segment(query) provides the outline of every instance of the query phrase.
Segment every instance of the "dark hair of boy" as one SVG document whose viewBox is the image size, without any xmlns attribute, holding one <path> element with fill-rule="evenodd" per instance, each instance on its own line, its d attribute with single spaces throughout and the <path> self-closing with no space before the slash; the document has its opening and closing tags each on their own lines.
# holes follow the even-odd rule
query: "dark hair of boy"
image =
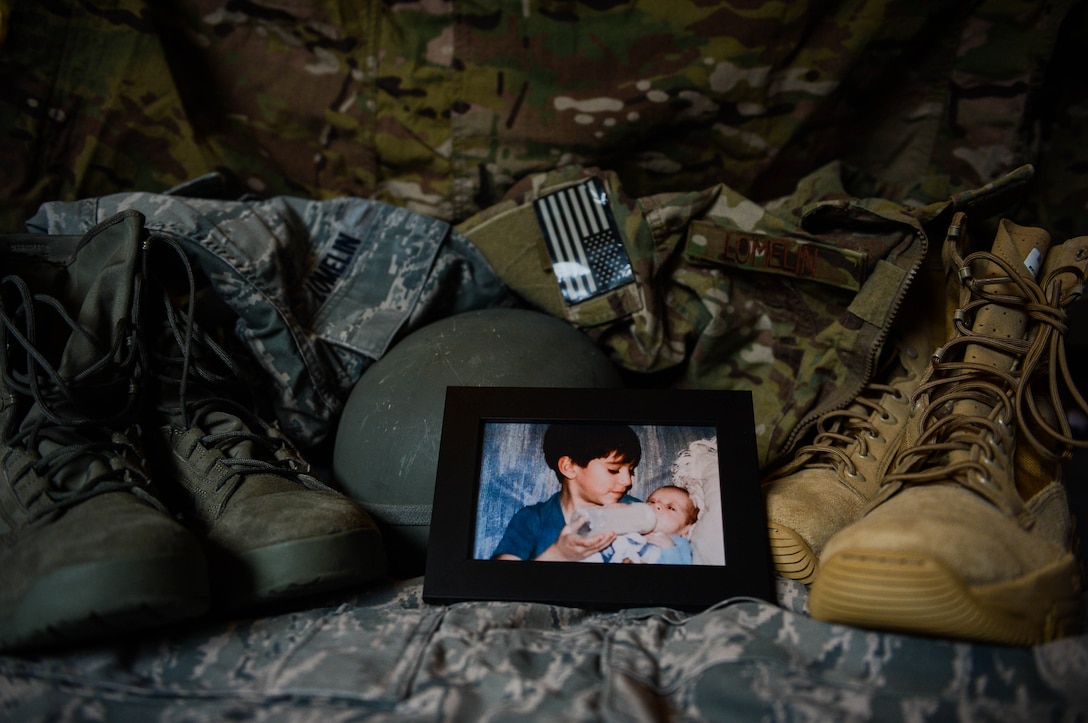
<svg viewBox="0 0 1088 723">
<path fill-rule="evenodd" d="M 629 464 L 633 470 L 641 460 L 642 450 L 640 440 L 632 428 L 626 425 L 554 424 L 547 429 L 543 438 L 542 447 L 547 465 L 555 471 L 561 481 L 563 477 L 558 470 L 558 462 L 561 457 L 567 456 L 580 467 L 586 467 L 593 459 L 607 458 L 615 454 L 619 461 Z"/>
</svg>

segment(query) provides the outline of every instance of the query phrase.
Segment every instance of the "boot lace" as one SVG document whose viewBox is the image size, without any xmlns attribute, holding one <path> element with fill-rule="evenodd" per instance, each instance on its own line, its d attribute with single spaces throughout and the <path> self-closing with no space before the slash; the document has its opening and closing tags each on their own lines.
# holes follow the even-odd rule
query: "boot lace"
<svg viewBox="0 0 1088 723">
<path fill-rule="evenodd" d="M 120 321 L 112 347 L 105 344 L 77 322 L 58 300 L 45 294 L 33 294 L 23 278 L 11 274 L 0 279 L 0 317 L 4 357 L 3 380 L 9 396 L 6 402 L 22 413 L 15 418 L 21 421 L 3 442 L 8 457 L 15 448 L 25 449 L 35 460 L 15 474 L 16 483 L 34 474 L 46 484 L 33 486 L 30 499 L 24 500 L 33 521 L 73 506 L 93 496 L 111 491 L 127 490 L 161 510 L 163 505 L 147 490 L 148 476 L 136 462 L 141 456 L 128 435 L 112 432 L 132 424 L 141 405 L 140 382 L 143 352 L 129 318 Z M 66 377 L 40 348 L 47 341 L 74 337 L 95 350 L 97 357 L 78 372 Z"/>
<path fill-rule="evenodd" d="M 871 382 L 864 387 L 848 408 L 826 412 L 817 420 L 815 435 L 810 443 L 800 448 L 792 461 L 777 472 L 774 477 L 784 476 L 804 467 L 822 467 L 840 470 L 848 477 L 861 476 L 854 460 L 870 458 L 869 444 L 880 439 L 882 432 L 874 421 L 879 420 L 887 424 L 896 422 L 892 411 L 886 406 L 889 401 L 906 406 L 907 396 L 893 383 L 910 375 L 910 371 L 902 364 L 900 354 L 916 353 L 909 349 L 896 349 L 874 376 L 881 379 L 890 379 L 893 371 L 897 374 L 891 383 Z"/>
<path fill-rule="evenodd" d="M 912 403 L 918 412 L 918 442 L 901 450 L 886 485 L 942 482 L 953 478 L 988 495 L 987 465 L 999 454 L 1011 455 L 1012 436 L 1026 440 L 1042 458 L 1052 461 L 1066 460 L 1075 446 L 1088 446 L 1088 441 L 1074 439 L 1064 412 L 1068 399 L 1085 411 L 1088 407 L 1074 383 L 1065 358 L 1064 336 L 1068 321 L 1065 308 L 1082 294 L 1083 271 L 1071 265 L 1051 270 L 1039 282 L 1018 273 L 1009 262 L 991 253 L 977 252 L 962 258 L 952 251 L 970 299 L 955 315 L 956 335 L 933 356 L 931 375 L 912 395 Z M 993 303 L 1027 316 L 1029 331 L 1027 338 L 1002 338 L 972 329 L 971 322 L 979 308 Z M 1014 359 L 1008 368 L 965 359 L 967 346 L 999 352 Z M 977 261 L 998 267 L 999 275 L 988 278 L 975 278 L 970 270 Z M 982 480 L 981 488 L 970 480 Z M 929 401 L 922 407 L 921 400 L 927 396 Z"/>
<path fill-rule="evenodd" d="M 164 259 L 146 272 L 160 290 L 163 316 L 162 333 L 153 351 L 153 372 L 162 391 L 158 409 L 160 416 L 173 419 L 182 429 L 208 429 L 199 439 L 202 446 L 223 452 L 221 462 L 235 474 L 230 479 L 238 479 L 251 474 L 273 474 L 313 488 L 324 486 L 310 474 L 310 467 L 298 454 L 288 439 L 273 425 L 263 420 L 246 398 L 249 389 L 244 371 L 227 350 L 196 322 L 198 287 L 192 266 L 184 251 L 174 239 L 156 236 L 151 242 L 152 251 L 171 251 L 180 275 L 167 270 Z M 183 283 L 180 295 L 171 291 L 180 278 Z M 228 481 L 223 479 L 218 482 L 219 488 Z M 221 422 L 233 417 L 227 425 Z"/>
</svg>

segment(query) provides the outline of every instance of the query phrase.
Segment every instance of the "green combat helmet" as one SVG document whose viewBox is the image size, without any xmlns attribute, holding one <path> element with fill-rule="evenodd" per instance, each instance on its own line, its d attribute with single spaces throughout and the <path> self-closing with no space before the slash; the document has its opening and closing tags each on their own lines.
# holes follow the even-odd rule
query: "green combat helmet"
<svg viewBox="0 0 1088 723">
<path fill-rule="evenodd" d="M 569 324 L 544 313 L 520 309 L 497 308 L 467 312 L 436 321 L 408 335 L 364 373 L 348 399 L 337 431 L 333 465 L 334 481 L 356 499 L 376 518 L 388 545 L 391 572 L 403 576 L 422 574 L 427 545 L 445 398 L 446 386 L 585 387 L 622 387 L 620 374 L 605 354 L 589 338 Z"/>
</svg>

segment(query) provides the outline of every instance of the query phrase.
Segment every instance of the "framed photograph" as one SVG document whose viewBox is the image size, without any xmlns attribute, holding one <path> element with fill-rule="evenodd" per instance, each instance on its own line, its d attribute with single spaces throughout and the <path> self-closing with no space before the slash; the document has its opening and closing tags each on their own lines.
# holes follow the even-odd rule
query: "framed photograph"
<svg viewBox="0 0 1088 723">
<path fill-rule="evenodd" d="M 759 477 L 751 396 L 746 391 L 476 387 L 448 387 L 446 398 L 423 588 L 424 599 L 437 604 L 473 600 L 530 601 L 598 609 L 656 606 L 699 611 L 730 597 L 747 596 L 774 601 L 773 577 Z"/>
</svg>

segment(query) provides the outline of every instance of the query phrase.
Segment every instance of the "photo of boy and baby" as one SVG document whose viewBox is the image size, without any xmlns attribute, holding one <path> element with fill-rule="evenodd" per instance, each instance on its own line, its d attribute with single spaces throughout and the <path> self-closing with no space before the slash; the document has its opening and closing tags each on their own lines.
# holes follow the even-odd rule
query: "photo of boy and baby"
<svg viewBox="0 0 1088 723">
<path fill-rule="evenodd" d="M 478 559 L 656 564 L 725 565 L 720 483 L 715 427 L 670 425 L 494 423 L 485 425 L 482 447 L 474 558 Z"/>
</svg>

